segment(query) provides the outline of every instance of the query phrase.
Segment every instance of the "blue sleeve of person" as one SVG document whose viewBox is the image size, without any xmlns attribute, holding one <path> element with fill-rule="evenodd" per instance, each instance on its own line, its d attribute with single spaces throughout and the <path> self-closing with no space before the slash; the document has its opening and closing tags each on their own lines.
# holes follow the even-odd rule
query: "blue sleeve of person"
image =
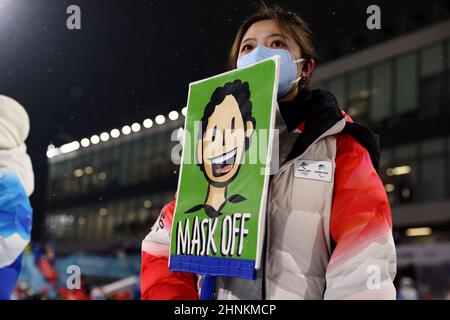
<svg viewBox="0 0 450 320">
<path fill-rule="evenodd" d="M 21 266 L 22 253 L 30 238 L 32 223 L 32 210 L 28 196 L 17 175 L 11 171 L 0 172 L 0 300 L 9 300 L 13 291 L 20 272 Z"/>
<path fill-rule="evenodd" d="M 24 240 L 29 241 L 32 227 L 32 210 L 28 196 L 17 175 L 11 171 L 8 171 L 0 173 L 0 238 L 7 238 L 15 234 Z"/>
</svg>

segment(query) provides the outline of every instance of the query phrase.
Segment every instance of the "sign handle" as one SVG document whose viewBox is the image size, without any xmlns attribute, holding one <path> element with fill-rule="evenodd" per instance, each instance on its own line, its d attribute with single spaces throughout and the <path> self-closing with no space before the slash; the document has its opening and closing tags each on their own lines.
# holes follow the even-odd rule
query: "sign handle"
<svg viewBox="0 0 450 320">
<path fill-rule="evenodd" d="M 200 296 L 200 300 L 213 300 L 213 297 L 215 289 L 215 283 L 216 277 L 214 276 L 207 275 L 203 278 L 202 283 Z"/>
</svg>

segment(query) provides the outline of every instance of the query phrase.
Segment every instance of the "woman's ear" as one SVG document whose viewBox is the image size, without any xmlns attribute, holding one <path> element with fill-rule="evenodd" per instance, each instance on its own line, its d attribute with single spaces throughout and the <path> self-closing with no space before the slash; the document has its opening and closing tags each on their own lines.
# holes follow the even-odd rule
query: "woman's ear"
<svg viewBox="0 0 450 320">
<path fill-rule="evenodd" d="M 246 124 L 246 129 L 245 134 L 247 138 L 250 138 L 254 131 L 254 126 L 252 121 L 247 121 Z"/>
<path fill-rule="evenodd" d="M 306 59 L 306 60 L 302 65 L 301 76 L 302 78 L 306 78 L 310 77 L 315 67 L 315 63 L 314 59 Z"/>
</svg>

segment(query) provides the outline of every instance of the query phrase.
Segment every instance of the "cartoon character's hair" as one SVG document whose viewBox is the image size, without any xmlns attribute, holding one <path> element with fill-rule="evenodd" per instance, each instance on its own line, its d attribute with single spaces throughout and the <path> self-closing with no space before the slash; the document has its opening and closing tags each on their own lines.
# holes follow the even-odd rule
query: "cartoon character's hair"
<svg viewBox="0 0 450 320">
<path fill-rule="evenodd" d="M 199 133 L 198 139 L 201 140 L 206 132 L 206 128 L 210 117 L 214 112 L 216 107 L 223 102 L 227 95 L 232 95 L 236 99 L 245 125 L 249 120 L 253 125 L 254 129 L 256 126 L 256 121 L 252 114 L 252 103 L 250 100 L 250 91 L 248 82 L 243 82 L 240 80 L 236 80 L 233 82 L 228 82 L 222 87 L 217 87 L 211 96 L 209 103 L 206 105 L 201 121 L 201 129 Z M 249 149 L 249 137 L 246 136 L 245 141 L 245 150 Z"/>
</svg>

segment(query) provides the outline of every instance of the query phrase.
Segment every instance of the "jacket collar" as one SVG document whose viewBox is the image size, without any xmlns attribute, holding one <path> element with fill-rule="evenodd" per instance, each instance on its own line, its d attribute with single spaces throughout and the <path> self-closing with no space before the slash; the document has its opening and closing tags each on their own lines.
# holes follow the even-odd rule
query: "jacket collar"
<svg viewBox="0 0 450 320">
<path fill-rule="evenodd" d="M 289 131 L 293 131 L 297 129 L 301 131 L 320 131 L 325 132 L 327 128 L 325 128 L 323 120 L 327 123 L 332 122 L 337 122 L 344 117 L 336 99 L 331 93 L 320 89 L 313 90 L 302 90 L 293 100 L 285 102 L 279 102 L 279 106 L 282 117 L 286 124 Z"/>
<path fill-rule="evenodd" d="M 279 102 L 279 106 L 282 117 L 289 131 L 293 131 L 298 130 L 302 131 L 295 143 L 290 153 L 285 161 L 292 160 L 305 152 L 307 148 L 321 138 L 327 136 L 339 133 L 344 128 L 346 120 L 339 107 L 335 97 L 329 92 L 319 89 L 313 90 L 303 90 L 298 94 L 296 98 L 288 102 Z"/>
</svg>

